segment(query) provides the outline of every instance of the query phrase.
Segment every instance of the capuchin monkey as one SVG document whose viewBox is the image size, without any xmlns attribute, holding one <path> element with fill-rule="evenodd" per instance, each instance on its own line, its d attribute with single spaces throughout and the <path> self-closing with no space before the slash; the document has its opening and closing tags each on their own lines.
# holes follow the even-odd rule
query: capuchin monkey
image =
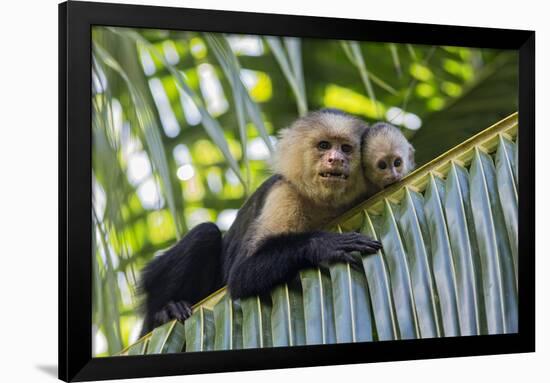
<svg viewBox="0 0 550 383">
<path fill-rule="evenodd" d="M 212 223 L 202 223 L 191 230 L 176 245 L 151 261 L 143 270 L 139 290 L 146 295 L 144 303 L 145 315 L 142 335 L 172 319 L 185 320 L 191 313 L 191 306 L 227 283 L 232 299 L 265 294 L 275 286 L 293 279 L 301 269 L 337 262 L 357 262 L 350 252 L 375 253 L 381 248 L 381 243 L 356 232 L 333 233 L 320 230 L 364 197 L 367 190 L 367 184 L 361 164 L 361 139 L 367 126 L 360 120 L 340 111 L 325 108 L 300 118 L 280 133 L 274 164 L 275 174 L 263 183 L 245 202 L 232 225 L 223 237 L 217 226 Z"/>
<path fill-rule="evenodd" d="M 343 262 L 354 262 L 353 258 L 349 252 L 358 251 L 366 254 L 373 253 L 382 248 L 380 243 L 358 233 L 334 233 L 319 231 L 332 220 L 355 204 L 365 193 L 366 185 L 361 166 L 361 136 L 366 127 L 362 121 L 342 112 L 331 110 L 321 110 L 299 119 L 289 128 L 282 131 L 277 146 L 274 170 L 276 175 L 266 182 L 267 189 L 259 188 L 260 204 L 251 197 L 240 211 L 235 222 L 224 237 L 223 264 L 224 278 L 227 282 L 231 296 L 237 298 L 266 293 L 276 285 L 292 279 L 301 269 L 318 266 L 322 263 Z"/>
<path fill-rule="evenodd" d="M 366 196 L 369 197 L 386 187 L 400 180 L 414 170 L 415 166 L 414 154 L 415 150 L 405 137 L 399 128 L 387 123 L 379 122 L 366 129 L 363 137 L 361 158 L 367 185 L 367 191 Z"/>
</svg>

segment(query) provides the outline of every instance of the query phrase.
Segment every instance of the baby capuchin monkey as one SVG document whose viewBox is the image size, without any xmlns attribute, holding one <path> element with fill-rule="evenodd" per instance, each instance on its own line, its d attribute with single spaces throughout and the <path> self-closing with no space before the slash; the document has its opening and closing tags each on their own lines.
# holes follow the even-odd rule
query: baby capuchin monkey
<svg viewBox="0 0 550 383">
<path fill-rule="evenodd" d="M 415 166 L 414 154 L 415 150 L 405 137 L 399 128 L 387 123 L 379 122 L 367 128 L 363 136 L 362 155 L 362 163 L 367 184 L 367 191 L 366 196 L 369 197 L 386 187 L 400 180 L 414 170 Z"/>
<path fill-rule="evenodd" d="M 142 335 L 171 319 L 185 320 L 190 314 L 192 305 L 227 283 L 232 299 L 268 293 L 275 286 L 293 279 L 301 269 L 334 262 L 356 262 L 350 252 L 374 253 L 381 248 L 381 243 L 356 232 L 334 233 L 321 230 L 331 221 L 355 204 L 366 195 L 367 185 L 361 164 L 361 138 L 367 127 L 362 121 L 341 111 L 326 109 L 310 113 L 298 119 L 289 128 L 281 130 L 274 163 L 275 174 L 263 183 L 245 202 L 232 225 L 223 237 L 217 226 L 212 223 L 203 223 L 194 228 L 174 246 L 148 264 L 142 274 L 140 289 L 145 295 L 145 316 Z"/>
</svg>

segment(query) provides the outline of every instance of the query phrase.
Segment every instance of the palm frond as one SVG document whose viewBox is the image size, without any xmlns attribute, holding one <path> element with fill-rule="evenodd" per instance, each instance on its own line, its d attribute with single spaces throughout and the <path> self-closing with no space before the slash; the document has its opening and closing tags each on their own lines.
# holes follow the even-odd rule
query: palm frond
<svg viewBox="0 0 550 383">
<path fill-rule="evenodd" d="M 270 297 L 252 297 L 240 300 L 232 307 L 225 288 L 196 305 L 188 325 L 195 345 L 186 350 L 232 349 L 242 341 L 242 348 L 302 344 L 324 344 L 396 339 L 409 339 L 451 336 L 513 333 L 518 332 L 517 261 L 511 249 L 516 245 L 517 229 L 513 224 L 517 218 L 505 207 L 517 185 L 513 173 L 514 163 L 510 154 L 514 152 L 517 133 L 517 113 L 492 126 L 417 170 L 398 184 L 394 185 L 352 209 L 329 225 L 332 229 L 344 231 L 359 231 L 381 240 L 385 248 L 376 255 L 361 255 L 363 268 L 348 264 L 334 264 L 328 269 L 310 269 L 301 271 L 299 278 L 291 284 L 276 287 Z M 242 320 L 234 321 L 235 312 L 242 309 Z M 217 320 L 211 321 L 210 307 L 214 307 Z"/>
</svg>

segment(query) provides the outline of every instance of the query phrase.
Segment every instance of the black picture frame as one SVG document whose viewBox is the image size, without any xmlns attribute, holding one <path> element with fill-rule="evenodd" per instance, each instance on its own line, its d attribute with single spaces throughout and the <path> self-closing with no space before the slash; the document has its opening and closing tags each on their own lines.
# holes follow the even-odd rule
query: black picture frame
<svg viewBox="0 0 550 383">
<path fill-rule="evenodd" d="M 70 1 L 59 5 L 59 356 L 59 378 L 66 381 L 77 381 L 266 369 L 465 356 L 530 352 L 535 351 L 535 168 L 534 120 L 535 114 L 535 31 L 530 31 L 313 17 L 178 8 L 154 6 L 143 6 Z M 278 348 L 139 356 L 92 358 L 92 260 L 91 95 L 91 28 L 95 25 L 150 28 L 361 40 L 422 44 L 451 45 L 518 50 L 519 54 L 519 234 L 519 253 L 530 256 L 519 257 L 519 332 L 515 334 L 441 338 Z"/>
</svg>

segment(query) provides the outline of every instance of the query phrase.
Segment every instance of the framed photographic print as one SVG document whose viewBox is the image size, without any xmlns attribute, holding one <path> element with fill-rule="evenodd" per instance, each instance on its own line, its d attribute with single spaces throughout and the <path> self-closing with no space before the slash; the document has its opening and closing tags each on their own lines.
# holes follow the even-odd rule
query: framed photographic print
<svg viewBox="0 0 550 383">
<path fill-rule="evenodd" d="M 59 5 L 59 207 L 59 378 L 74 381 L 523 352 L 534 352 L 534 32 L 527 31 L 97 3 L 71 1 Z"/>
</svg>

